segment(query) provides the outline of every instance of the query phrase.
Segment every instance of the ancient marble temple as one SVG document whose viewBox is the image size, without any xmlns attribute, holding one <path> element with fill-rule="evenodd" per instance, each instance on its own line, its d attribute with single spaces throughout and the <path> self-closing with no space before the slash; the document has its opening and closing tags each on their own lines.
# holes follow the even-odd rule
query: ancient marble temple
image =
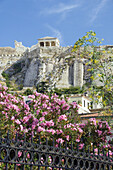
<svg viewBox="0 0 113 170">
<path fill-rule="evenodd" d="M 15 41 L 15 48 L 7 47 L 0 47 L 0 77 L 3 81 L 2 72 L 5 71 L 9 76 L 10 80 L 14 80 L 18 84 L 23 84 L 24 87 L 30 87 L 35 86 L 41 82 L 47 82 L 51 88 L 55 87 L 62 88 L 73 86 L 78 86 L 82 87 L 84 83 L 85 79 L 84 72 L 84 59 L 78 59 L 76 58 L 72 60 L 70 60 L 70 58 L 72 54 L 72 46 L 62 47 L 59 42 L 58 38 L 50 37 L 39 38 L 37 44 L 30 47 L 24 47 L 21 42 L 19 42 Z"/>
</svg>

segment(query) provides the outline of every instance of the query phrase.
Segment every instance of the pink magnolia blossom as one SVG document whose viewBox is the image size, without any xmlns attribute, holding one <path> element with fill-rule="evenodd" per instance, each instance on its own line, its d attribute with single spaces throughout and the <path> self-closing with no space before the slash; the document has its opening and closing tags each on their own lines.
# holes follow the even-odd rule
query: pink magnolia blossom
<svg viewBox="0 0 113 170">
<path fill-rule="evenodd" d="M 11 120 L 15 120 L 15 117 L 13 116 L 12 115 Z"/>
<path fill-rule="evenodd" d="M 36 96 L 40 96 L 40 92 L 39 94 L 36 90 L 34 93 Z"/>
<path fill-rule="evenodd" d="M 46 118 L 42 117 L 38 120 L 40 121 L 44 121 L 45 119 Z"/>
<path fill-rule="evenodd" d="M 83 128 L 87 125 L 85 124 L 79 124 L 80 129 L 81 128 Z"/>
<path fill-rule="evenodd" d="M 47 112 L 42 112 L 42 116 L 44 116 L 48 114 Z"/>
<path fill-rule="evenodd" d="M 25 116 L 24 118 L 23 116 L 23 120 L 25 123 L 28 122 L 29 118 L 29 116 Z"/>
<path fill-rule="evenodd" d="M 34 130 L 36 126 L 37 125 L 32 125 L 32 129 Z"/>
<path fill-rule="evenodd" d="M 80 142 L 80 139 L 76 139 L 76 142 Z"/>
<path fill-rule="evenodd" d="M 69 142 L 69 135 L 67 135 L 66 138 Z"/>
<path fill-rule="evenodd" d="M 3 88 L 5 91 L 8 90 L 8 87 L 4 86 L 3 87 Z"/>
<path fill-rule="evenodd" d="M 113 154 L 113 153 L 110 149 L 106 154 L 106 156 L 110 155 L 111 157 Z M 108 152 L 109 152 L 109 153 L 108 154 Z"/>
<path fill-rule="evenodd" d="M 96 148 L 94 149 L 95 155 L 98 155 L 98 148 Z"/>
<path fill-rule="evenodd" d="M 43 122 L 39 124 L 42 126 L 43 127 L 47 126 L 46 125 L 46 123 Z"/>
<path fill-rule="evenodd" d="M 28 98 L 30 98 L 35 99 L 35 95 L 29 95 Z"/>
<path fill-rule="evenodd" d="M 31 156 L 29 152 L 27 155 L 28 160 L 29 159 L 30 159 Z"/>
<path fill-rule="evenodd" d="M 79 148 L 81 151 L 82 147 L 83 149 L 84 143 L 81 143 L 80 145 L 79 143 Z"/>
<path fill-rule="evenodd" d="M 93 122 L 93 124 L 96 126 L 96 119 L 95 118 L 92 118 L 90 119 L 90 122 Z M 92 123 L 91 124 L 92 124 Z"/>
<path fill-rule="evenodd" d="M 20 125 L 20 130 L 23 131 L 23 127 L 24 126 Z"/>
<path fill-rule="evenodd" d="M 46 120 L 45 125 L 48 127 L 54 126 L 54 124 L 53 120 L 49 120 L 51 121 L 47 121 Z"/>
<path fill-rule="evenodd" d="M 37 132 L 45 131 L 45 129 L 43 127 L 39 126 L 38 127 Z"/>
<path fill-rule="evenodd" d="M 61 138 L 59 138 L 55 141 L 58 143 L 62 143 L 61 144 L 65 141 Z"/>
<path fill-rule="evenodd" d="M 0 93 L 0 97 L 3 98 L 4 97 L 2 93 Z"/>
<path fill-rule="evenodd" d="M 102 131 L 98 130 L 95 131 L 97 132 L 99 136 L 102 134 Z"/>
<path fill-rule="evenodd" d="M 21 124 L 21 123 L 18 118 L 17 120 L 16 118 L 15 123 L 20 124 Z"/>
<path fill-rule="evenodd" d="M 70 106 L 68 104 L 64 104 L 62 107 L 62 110 L 69 110 Z"/>
<path fill-rule="evenodd" d="M 65 115 L 61 115 L 60 117 L 59 115 L 58 122 L 59 122 L 63 120 L 67 121 L 67 116 Z"/>
<path fill-rule="evenodd" d="M 40 112 L 40 109 L 39 108 L 36 112 L 37 116 Z"/>
<path fill-rule="evenodd" d="M 54 129 L 50 129 L 45 131 L 48 131 L 46 132 L 52 133 L 53 136 L 55 134 L 55 130 Z"/>
<path fill-rule="evenodd" d="M 24 133 L 28 133 L 28 129 L 24 129 Z"/>
<path fill-rule="evenodd" d="M 22 153 L 21 151 L 18 151 L 18 157 L 21 157 Z"/>
<path fill-rule="evenodd" d="M 64 132 L 61 130 L 57 130 L 59 129 L 56 130 L 57 134 L 62 134 Z"/>
<path fill-rule="evenodd" d="M 11 105 L 11 109 L 12 108 L 18 112 L 20 110 L 17 105 L 13 104 L 15 105 Z"/>
<path fill-rule="evenodd" d="M 45 103 L 41 106 L 43 106 L 43 108 L 47 108 L 47 104 Z"/>
<path fill-rule="evenodd" d="M 82 133 L 83 133 L 83 130 L 82 129 L 78 127 L 79 132 Z"/>
</svg>

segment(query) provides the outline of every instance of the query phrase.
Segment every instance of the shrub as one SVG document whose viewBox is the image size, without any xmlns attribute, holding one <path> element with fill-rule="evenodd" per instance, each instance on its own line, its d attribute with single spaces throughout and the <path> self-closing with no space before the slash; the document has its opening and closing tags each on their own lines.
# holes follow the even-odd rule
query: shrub
<svg viewBox="0 0 113 170">
<path fill-rule="evenodd" d="M 32 93 L 34 92 L 30 89 L 27 89 L 23 94 L 27 96 L 30 95 L 34 94 Z"/>
<path fill-rule="evenodd" d="M 82 89 L 79 87 L 75 87 L 71 86 L 70 88 L 61 88 L 63 89 L 54 88 L 54 90 L 53 90 L 56 94 L 60 95 L 65 94 L 78 94 L 79 92 L 79 94 L 83 93 L 83 89 Z"/>
<path fill-rule="evenodd" d="M 2 134 L 5 134 L 8 130 L 9 129 L 11 130 L 13 135 L 17 132 L 19 133 L 24 132 L 28 137 L 32 134 L 36 139 L 38 135 L 44 136 L 51 137 L 54 135 L 57 140 L 60 141 L 57 139 L 68 140 L 73 139 L 73 135 L 74 137 L 80 132 L 73 129 L 79 125 L 74 124 L 76 123 L 74 122 L 78 122 L 78 107 L 76 103 L 74 102 L 70 104 L 68 104 L 68 99 L 66 98 L 61 98 L 56 95 L 55 94 L 50 96 L 36 92 L 31 95 L 27 96 L 31 99 L 31 103 L 29 105 L 25 103 L 23 97 L 20 95 L 12 95 L 7 93 L 7 88 L 3 86 L 3 88 L 1 85 L 0 90 L 0 117 L 2 121 L 0 125 L 1 126 Z M 67 129 L 65 125 L 67 125 Z M 73 119 L 70 118 L 72 117 Z"/>
<path fill-rule="evenodd" d="M 30 98 L 30 103 L 26 104 L 24 101 L 24 97 L 20 95 L 16 94 L 17 95 L 12 95 L 8 93 L 8 88 L 4 86 L 0 86 L 0 127 L 2 135 L 5 136 L 7 131 L 10 130 L 13 137 L 14 137 L 16 133 L 16 131 L 21 139 L 23 138 L 23 133 L 25 133 L 28 140 L 33 135 L 35 143 L 36 142 L 39 135 L 43 140 L 47 137 L 50 141 L 54 137 L 57 143 L 56 147 L 59 143 L 59 142 L 63 145 L 66 141 L 70 142 L 74 141 L 79 144 L 80 148 L 82 149 L 84 145 L 89 146 L 93 143 L 98 146 L 105 147 L 106 145 L 107 140 L 107 136 L 111 136 L 110 128 L 107 122 L 105 121 L 101 121 L 97 122 L 96 119 L 90 119 L 87 123 L 83 124 L 79 124 L 78 107 L 76 103 L 77 102 L 70 103 L 69 105 L 68 100 L 68 98 L 63 98 L 59 97 L 55 94 L 48 96 L 47 94 L 43 94 L 35 92 L 31 95 L 27 96 Z M 111 148 L 110 144 L 106 149 L 111 149 Z"/>
</svg>

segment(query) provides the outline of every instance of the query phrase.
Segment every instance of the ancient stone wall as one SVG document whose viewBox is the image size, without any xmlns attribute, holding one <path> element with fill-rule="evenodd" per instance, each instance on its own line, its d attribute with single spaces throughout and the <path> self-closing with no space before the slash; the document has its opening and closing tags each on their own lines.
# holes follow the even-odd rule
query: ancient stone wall
<svg viewBox="0 0 113 170">
<path fill-rule="evenodd" d="M 82 87 L 84 83 L 85 83 L 90 80 L 89 78 L 91 75 L 87 71 L 88 67 L 84 64 L 86 59 L 81 59 L 80 57 L 75 59 L 73 58 L 71 61 L 70 57 L 73 57 L 72 50 L 72 46 L 65 47 L 57 46 L 40 47 L 39 44 L 34 45 L 30 48 L 26 47 L 23 46 L 21 42 L 19 42 L 15 41 L 15 48 L 7 47 L 0 47 L 0 79 L 4 79 L 1 75 L 3 71 L 4 71 L 9 74 L 10 80 L 15 80 L 17 84 L 21 84 L 21 83 L 26 87 L 36 86 L 39 83 L 43 81 L 47 82 L 50 86 L 51 88 L 55 87 L 62 88 L 73 86 L 78 86 Z M 106 46 L 102 48 L 106 49 L 109 46 Z"/>
<path fill-rule="evenodd" d="M 6 73 L 9 73 L 10 77 L 11 80 L 15 80 L 17 84 L 24 83 L 22 84 L 26 87 L 30 87 L 35 85 L 42 81 L 46 81 L 52 85 L 50 86 L 55 86 L 59 88 L 65 88 L 71 86 L 82 86 L 83 84 L 83 65 L 81 62 L 75 61 L 75 63 L 71 67 L 67 61 L 66 63 L 66 57 L 70 58 L 71 52 L 71 47 L 54 47 L 50 48 L 50 47 L 47 48 L 39 47 L 36 45 L 32 46 L 31 50 L 27 48 L 22 45 L 22 43 L 15 42 L 15 48 L 6 47 L 2 48 L 0 48 L 0 73 L 1 75 L 3 71 L 6 71 Z M 15 69 L 17 66 L 22 68 Z"/>
</svg>

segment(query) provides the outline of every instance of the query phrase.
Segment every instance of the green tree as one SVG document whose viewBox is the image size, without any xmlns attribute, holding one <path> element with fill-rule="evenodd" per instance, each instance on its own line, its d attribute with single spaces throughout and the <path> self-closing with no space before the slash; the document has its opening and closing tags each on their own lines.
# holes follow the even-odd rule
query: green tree
<svg viewBox="0 0 113 170">
<path fill-rule="evenodd" d="M 42 93 L 48 92 L 48 90 L 49 86 L 47 82 L 40 82 L 37 86 L 36 88 L 37 92 Z"/>
<path fill-rule="evenodd" d="M 96 39 L 96 33 L 92 31 L 90 31 L 86 33 L 86 35 L 81 38 L 75 43 L 72 51 L 73 55 L 73 57 L 81 58 L 85 58 L 86 62 L 86 65 L 89 67 L 87 71 L 90 73 L 90 77 L 89 80 L 90 80 L 87 84 L 88 90 L 90 93 L 90 97 L 97 102 L 97 103 L 100 102 L 101 97 L 102 99 L 102 103 L 103 107 L 108 107 L 110 112 L 112 109 L 113 111 L 113 49 L 109 46 L 102 46 L 101 44 L 103 40 L 99 41 L 97 37 Z M 97 96 L 97 99 L 95 100 L 95 96 Z"/>
<path fill-rule="evenodd" d="M 2 74 L 2 76 L 6 79 L 6 83 L 7 87 L 11 88 L 10 87 L 10 84 L 9 75 L 3 71 Z"/>
</svg>

